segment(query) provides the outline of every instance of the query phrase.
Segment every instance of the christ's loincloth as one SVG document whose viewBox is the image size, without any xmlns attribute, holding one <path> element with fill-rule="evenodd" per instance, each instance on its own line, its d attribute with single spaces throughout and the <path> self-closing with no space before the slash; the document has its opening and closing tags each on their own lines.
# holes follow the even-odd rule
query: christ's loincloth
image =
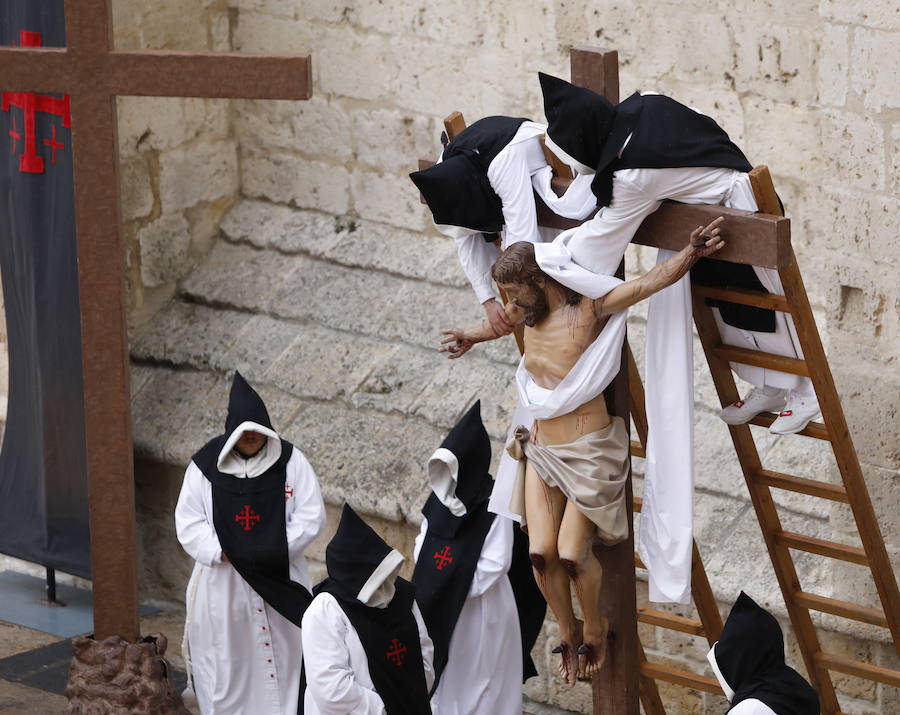
<svg viewBox="0 0 900 715">
<path fill-rule="evenodd" d="M 566 444 L 542 445 L 530 440 L 529 430 L 520 424 L 506 446 L 508 453 L 519 462 L 509 506 L 511 511 L 522 516 L 521 527 L 526 528 L 524 478 L 526 461 L 530 461 L 541 478 L 548 486 L 558 488 L 589 519 L 596 525 L 598 536 L 605 545 L 615 545 L 628 537 L 628 521 L 625 505 L 625 488 L 628 471 L 629 442 L 624 422 L 621 417 L 613 417 L 609 425 Z"/>
</svg>

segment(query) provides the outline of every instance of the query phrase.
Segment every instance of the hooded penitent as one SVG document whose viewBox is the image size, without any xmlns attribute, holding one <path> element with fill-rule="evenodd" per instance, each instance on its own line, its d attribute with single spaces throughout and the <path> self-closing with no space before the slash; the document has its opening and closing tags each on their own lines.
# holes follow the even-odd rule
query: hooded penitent
<svg viewBox="0 0 900 715">
<path fill-rule="evenodd" d="M 485 539 L 496 516 L 486 509 L 494 483 L 489 472 L 491 456 L 490 440 L 480 417 L 480 400 L 476 402 L 450 432 L 428 461 L 428 474 L 432 492 L 422 510 L 428 521 L 428 530 L 423 540 L 413 577 L 417 600 L 434 645 L 435 690 L 447 663 L 450 641 L 467 597 Z M 523 678 L 537 674 L 530 654 L 543 620 L 546 604 L 535 583 L 527 551 L 527 539 L 517 532 L 509 576 L 516 601 L 523 644 Z"/>
<path fill-rule="evenodd" d="M 488 167 L 501 150 L 511 142 L 525 119 L 500 116 L 492 116 L 478 120 L 457 135 L 444 149 L 441 161 L 428 169 L 411 173 L 410 177 L 419 189 L 432 212 L 435 223 L 442 226 L 460 227 L 475 232 L 494 234 L 502 229 L 504 221 L 501 201 L 487 178 Z"/>
<path fill-rule="evenodd" d="M 299 627 L 302 616 L 312 597 L 307 589 L 290 579 L 286 531 L 285 498 L 286 467 L 294 447 L 279 437 L 272 427 L 265 405 L 260 397 L 236 371 L 230 393 L 225 433 L 213 439 L 193 456 L 193 461 L 211 483 L 213 506 L 213 523 L 223 552 L 240 575 L 266 602 Z M 246 460 L 233 449 L 245 431 L 254 431 L 266 436 L 266 442 L 258 453 Z M 237 463 L 243 465 L 241 470 L 234 468 Z"/>
<path fill-rule="evenodd" d="M 712 167 L 747 172 L 753 168 L 742 152 L 714 120 L 664 95 L 635 93 L 614 107 L 604 98 L 590 90 L 543 73 L 539 74 L 548 124 L 547 145 L 565 161 L 573 159 L 595 171 L 592 188 L 600 207 L 608 206 L 613 199 L 613 173 L 621 169 Z M 766 292 L 751 266 L 701 259 L 691 272 L 697 283 Z M 720 301 L 710 303 L 720 309 L 724 322 L 735 327 L 762 332 L 775 332 L 775 314 L 770 310 Z"/>
<path fill-rule="evenodd" d="M 372 682 L 383 701 L 388 715 L 414 715 L 431 713 L 428 696 L 418 628 L 413 611 L 415 588 L 397 575 L 404 557 L 389 545 L 345 503 L 336 534 L 326 548 L 326 564 L 328 578 L 314 588 L 314 593 L 329 593 L 335 598 L 356 631 L 365 652 Z"/>
<path fill-rule="evenodd" d="M 820 715 L 818 696 L 806 680 L 785 663 L 782 631 L 776 619 L 742 591 L 728 616 L 720 639 L 709 652 L 707 658 L 734 711 L 743 702 L 739 712 L 755 715 L 762 715 L 771 711 L 779 715 Z"/>
</svg>

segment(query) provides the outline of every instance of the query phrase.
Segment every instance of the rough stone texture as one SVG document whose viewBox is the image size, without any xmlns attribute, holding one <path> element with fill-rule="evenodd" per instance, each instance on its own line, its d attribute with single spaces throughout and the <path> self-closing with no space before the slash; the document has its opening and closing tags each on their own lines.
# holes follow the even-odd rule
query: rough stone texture
<svg viewBox="0 0 900 715">
<path fill-rule="evenodd" d="M 64 712 L 70 715 L 88 715 L 101 712 L 118 715 L 146 713 L 180 715 L 189 715 L 175 687 L 172 671 L 164 657 L 168 642 L 163 634 L 154 634 L 132 644 L 116 636 L 112 636 L 98 642 L 89 637 L 76 637 L 72 643 L 74 654 L 66 690 L 68 704 Z"/>
</svg>

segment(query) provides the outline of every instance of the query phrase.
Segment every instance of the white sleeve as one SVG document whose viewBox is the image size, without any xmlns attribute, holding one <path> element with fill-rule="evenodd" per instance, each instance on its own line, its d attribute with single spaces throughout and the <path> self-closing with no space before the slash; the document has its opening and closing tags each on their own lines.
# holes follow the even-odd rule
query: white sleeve
<svg viewBox="0 0 900 715">
<path fill-rule="evenodd" d="M 416 536 L 414 544 L 414 563 L 417 563 L 422 545 L 424 541 L 424 538 L 427 532 L 428 524 L 427 518 L 424 518 L 418 535 Z"/>
<path fill-rule="evenodd" d="M 435 676 L 433 664 L 434 652 L 434 648 L 433 643 L 428 633 L 421 613 L 417 603 L 413 601 L 413 612 L 418 628 L 420 639 L 420 646 L 422 654 L 427 690 L 430 692 L 435 680 Z"/>
<path fill-rule="evenodd" d="M 579 174 L 574 178 L 562 196 L 557 196 L 551 187 L 552 170 L 549 166 L 532 175 L 532 185 L 544 203 L 556 214 L 568 218 L 579 220 L 586 218 L 597 208 L 597 200 L 591 189 L 591 184 L 595 175 Z"/>
<path fill-rule="evenodd" d="M 503 245 L 508 246 L 520 241 L 535 243 L 542 241 L 538 230 L 536 209 L 531 177 L 524 149 L 524 142 L 510 144 L 498 153 L 488 168 L 487 175 L 490 184 L 501 200 L 505 225 Z"/>
<path fill-rule="evenodd" d="M 212 514 L 207 512 L 204 501 L 204 490 L 210 488 L 206 479 L 201 471 L 192 461 L 187 468 L 175 510 L 175 521 L 177 538 L 186 552 L 198 562 L 206 566 L 222 565 L 222 551 L 212 520 Z"/>
<path fill-rule="evenodd" d="M 325 509 L 317 478 L 306 457 L 295 447 L 287 466 L 287 483 L 293 490 L 292 498 L 293 506 L 286 515 L 286 532 L 289 555 L 292 560 L 301 555 L 307 546 L 321 533 L 326 521 Z"/>
<path fill-rule="evenodd" d="M 506 576 L 511 565 L 513 542 L 513 522 L 507 518 L 497 515 L 485 539 L 467 597 L 481 596 L 501 578 Z"/>
<path fill-rule="evenodd" d="M 611 205 L 603 208 L 590 220 L 577 227 L 560 233 L 555 240 L 566 244 L 573 255 L 579 256 L 578 264 L 594 272 L 614 275 L 629 243 L 645 218 L 662 204 L 655 192 L 646 188 L 647 180 L 653 177 L 649 172 L 661 170 L 622 170 L 615 173 L 613 179 L 613 200 Z"/>
<path fill-rule="evenodd" d="M 454 238 L 457 248 L 459 259 L 465 274 L 473 288 L 480 303 L 498 297 L 494 289 L 491 277 L 491 269 L 498 255 L 496 247 L 484 239 L 481 233 Z"/>
<path fill-rule="evenodd" d="M 384 715 L 385 709 L 382 699 L 374 690 L 360 685 L 351 666 L 350 653 L 347 643 L 348 629 L 352 627 L 333 597 L 328 594 L 320 594 L 313 601 L 303 616 L 301 627 L 303 655 L 306 670 L 308 691 L 322 715 Z"/>
</svg>

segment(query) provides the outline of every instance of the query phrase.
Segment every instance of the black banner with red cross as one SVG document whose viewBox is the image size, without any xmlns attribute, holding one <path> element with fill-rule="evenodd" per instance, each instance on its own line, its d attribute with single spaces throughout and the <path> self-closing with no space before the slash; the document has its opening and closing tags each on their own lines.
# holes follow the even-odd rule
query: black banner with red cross
<svg viewBox="0 0 900 715">
<path fill-rule="evenodd" d="M 71 120 L 68 95 L 9 92 L 0 87 L 0 262 L 9 351 L 9 389 L 5 431 L 0 456 L 0 552 L 90 578 L 90 551 L 84 427 L 81 337 L 76 248 Z M 64 0 L 5 0 L 0 5 L 0 46 L 65 46 Z"/>
</svg>

